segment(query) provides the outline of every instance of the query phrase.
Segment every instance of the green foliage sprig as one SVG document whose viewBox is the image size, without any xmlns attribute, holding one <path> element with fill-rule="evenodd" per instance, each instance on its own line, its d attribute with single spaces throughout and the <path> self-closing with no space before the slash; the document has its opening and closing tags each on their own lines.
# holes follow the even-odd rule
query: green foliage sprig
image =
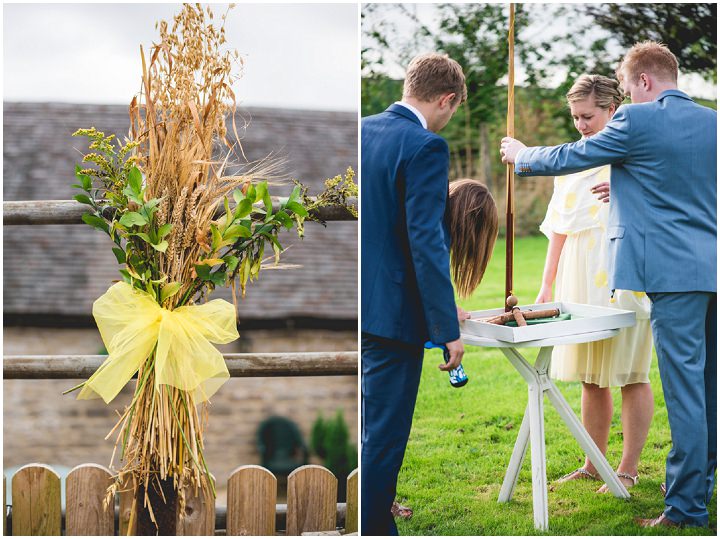
<svg viewBox="0 0 720 539">
<path fill-rule="evenodd" d="M 204 296 L 218 286 L 230 286 L 237 280 L 244 296 L 248 281 L 253 281 L 259 276 L 268 243 L 272 248 L 276 265 L 283 250 L 278 235 L 281 230 L 296 227 L 299 237 L 303 237 L 305 220 L 319 220 L 310 215 L 310 211 L 326 205 L 343 205 L 357 217 L 357 211 L 349 205 L 347 199 L 357 195 L 353 168 L 348 168 L 345 174 L 326 180 L 324 191 L 314 199 L 307 196 L 307 188 L 298 181 L 288 197 L 281 197 L 279 207 L 274 210 L 267 181 L 249 182 L 232 192 L 232 199 L 223 198 L 223 213 L 210 223 L 209 231 L 195 239 L 200 242 L 203 253 L 193 265 L 191 286 L 176 282 L 166 282 L 168 277 L 159 270 L 158 255 L 168 250 L 167 236 L 172 232 L 172 223 L 159 224 L 157 217 L 163 198 L 148 198 L 146 186 L 133 151 L 139 144 L 135 141 L 120 142 L 97 129 L 79 129 L 72 136 L 87 136 L 92 152 L 84 155 L 83 162 L 95 165 L 86 169 L 77 164 L 75 174 L 80 183 L 72 185 L 83 192 L 73 198 L 91 208 L 82 218 L 85 223 L 108 234 L 115 245 L 112 249 L 119 264 L 125 265 L 120 271 L 124 280 L 136 288 L 149 292 L 162 304 L 180 292 L 179 301 L 174 301 L 175 306 L 185 305 L 198 295 Z"/>
</svg>

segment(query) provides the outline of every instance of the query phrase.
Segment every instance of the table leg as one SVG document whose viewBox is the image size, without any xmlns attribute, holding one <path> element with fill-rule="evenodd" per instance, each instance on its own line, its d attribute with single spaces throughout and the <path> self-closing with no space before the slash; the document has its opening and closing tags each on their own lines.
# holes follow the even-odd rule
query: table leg
<svg viewBox="0 0 720 539">
<path fill-rule="evenodd" d="M 536 529 L 548 530 L 548 503 L 545 450 L 543 401 L 544 393 L 543 389 L 538 382 L 528 385 L 528 401 L 530 436 L 533 495 L 533 504 L 534 522 Z"/>
<path fill-rule="evenodd" d="M 557 410 L 559 414 L 602 478 L 606 483 L 610 491 L 618 498 L 629 498 L 630 496 L 626 488 L 620 481 L 612 468 L 587 432 L 584 427 L 558 389 L 549 379 L 546 389 L 550 401 Z"/>
<path fill-rule="evenodd" d="M 498 502 L 507 502 L 511 500 L 526 453 L 530 434 L 529 420 L 528 415 L 528 406 L 526 408 L 513 451 L 498 498 Z"/>
</svg>

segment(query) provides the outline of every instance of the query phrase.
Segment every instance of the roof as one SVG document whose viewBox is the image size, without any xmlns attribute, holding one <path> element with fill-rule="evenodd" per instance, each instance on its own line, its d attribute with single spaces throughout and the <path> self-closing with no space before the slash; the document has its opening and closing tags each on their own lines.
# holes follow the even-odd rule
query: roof
<svg viewBox="0 0 720 539">
<path fill-rule="evenodd" d="M 119 276 L 117 263 L 111 252 L 111 243 L 107 236 L 85 225 L 4 226 L 4 312 L 6 319 L 21 316 L 90 316 L 92 304 Z M 239 305 L 239 321 L 319 318 L 327 320 L 357 320 L 357 222 L 330 222 L 326 228 L 314 223 L 306 224 L 304 241 L 287 232 L 281 240 L 284 247 L 294 244 L 283 257 L 283 262 L 303 265 L 298 269 L 261 272 L 259 281 L 249 284 L 246 297 Z M 75 194 L 72 188 L 74 166 L 81 158 L 84 141 L 70 136 L 78 128 L 91 127 L 123 137 L 130 127 L 126 107 L 118 105 L 4 102 L 3 199 L 7 201 L 69 199 Z M 248 160 L 255 160 L 273 153 L 287 157 L 287 174 L 310 186 L 310 195 L 321 190 L 324 179 L 342 173 L 351 165 L 357 171 L 357 115 L 352 112 L 338 112 L 254 108 L 241 110 L 242 117 L 251 120 L 241 143 Z M 213 296 L 230 299 L 230 291 L 217 289 Z M 277 186 L 273 194 L 283 195 L 290 186 Z"/>
</svg>

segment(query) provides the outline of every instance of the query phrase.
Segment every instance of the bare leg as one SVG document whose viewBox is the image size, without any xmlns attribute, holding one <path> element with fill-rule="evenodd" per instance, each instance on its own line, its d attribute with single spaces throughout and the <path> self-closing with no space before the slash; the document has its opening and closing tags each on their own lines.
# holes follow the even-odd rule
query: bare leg
<svg viewBox="0 0 720 539">
<path fill-rule="evenodd" d="M 652 389 L 649 383 L 630 384 L 622 388 L 622 413 L 621 417 L 623 428 L 623 453 L 621 462 L 618 468 L 618 472 L 623 472 L 633 476 L 637 475 L 640 456 L 646 440 L 652 419 L 654 408 Z"/>
<path fill-rule="evenodd" d="M 638 467 L 640 456 L 646 440 L 653 415 L 654 405 L 652 390 L 649 383 L 637 383 L 622 387 L 622 411 L 621 416 L 623 428 L 623 453 L 621 462 L 617 469 L 618 472 L 627 474 L 634 477 L 638 475 Z M 627 487 L 633 487 L 635 482 L 625 477 L 619 477 L 620 481 Z M 608 492 L 607 486 L 603 485 L 597 492 Z"/>
<path fill-rule="evenodd" d="M 604 456 L 607 450 L 609 433 L 613 412 L 613 402 L 611 393 L 609 388 L 601 388 L 595 384 L 583 383 L 581 403 L 581 415 L 583 426 Z M 587 456 L 583 467 L 593 475 L 597 475 L 597 471 Z M 562 481 L 588 478 L 584 474 L 576 472 L 563 478 Z"/>
<path fill-rule="evenodd" d="M 601 388 L 595 384 L 591 384 L 583 383 L 581 406 L 581 415 L 583 424 L 600 451 L 605 455 L 607 451 L 609 434 L 613 412 L 613 402 L 612 395 L 609 388 Z M 586 456 L 584 467 L 593 474 L 597 474 L 597 471 L 590 461 Z"/>
</svg>

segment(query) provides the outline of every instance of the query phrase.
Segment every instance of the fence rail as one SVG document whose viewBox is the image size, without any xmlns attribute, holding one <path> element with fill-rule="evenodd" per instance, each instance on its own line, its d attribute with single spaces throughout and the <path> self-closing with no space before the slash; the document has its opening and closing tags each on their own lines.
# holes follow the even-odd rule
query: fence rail
<svg viewBox="0 0 720 539">
<path fill-rule="evenodd" d="M 249 464 L 234 470 L 227 482 L 227 507 L 215 507 L 214 501 L 203 494 L 186 493 L 186 505 L 176 524 L 177 535 L 275 535 L 284 530 L 287 535 L 299 535 L 303 533 L 331 531 L 341 528 L 347 533 L 357 532 L 358 496 L 358 478 L 356 469 L 347 478 L 347 504 L 336 504 L 338 479 L 323 466 L 309 465 L 298 468 L 288 476 L 288 504 L 277 504 L 277 479 L 268 469 Z M 51 467 L 43 464 L 29 464 L 16 472 L 11 481 L 12 502 L 3 522 L 3 535 L 126 535 L 135 531 L 130 520 L 131 505 L 136 494 L 129 490 L 119 492 L 114 503 L 105 505 L 106 492 L 114 480 L 109 470 L 97 464 L 83 464 L 71 470 L 64 482 L 66 502 L 64 512 L 61 506 L 62 479 Z M 7 482 L 5 477 L 3 495 L 5 499 Z"/>
<path fill-rule="evenodd" d="M 81 218 L 88 210 L 88 206 L 73 200 L 42 200 L 38 201 L 6 201 L 2 203 L 3 225 L 37 225 L 60 224 L 84 224 Z M 342 206 L 325 206 L 312 211 L 313 216 L 326 221 L 352 221 L 358 219 Z M 279 197 L 272 197 L 274 213 L 278 210 L 280 205 Z M 357 198 L 352 198 L 347 201 L 357 207 Z"/>
<path fill-rule="evenodd" d="M 231 377 L 331 376 L 358 375 L 358 352 L 353 351 L 333 352 L 262 353 L 254 354 L 223 354 Z M 87 378 L 95 372 L 107 356 L 95 355 L 55 355 L 43 356 L 9 355 L 3 357 L 3 379 L 68 379 Z"/>
</svg>

